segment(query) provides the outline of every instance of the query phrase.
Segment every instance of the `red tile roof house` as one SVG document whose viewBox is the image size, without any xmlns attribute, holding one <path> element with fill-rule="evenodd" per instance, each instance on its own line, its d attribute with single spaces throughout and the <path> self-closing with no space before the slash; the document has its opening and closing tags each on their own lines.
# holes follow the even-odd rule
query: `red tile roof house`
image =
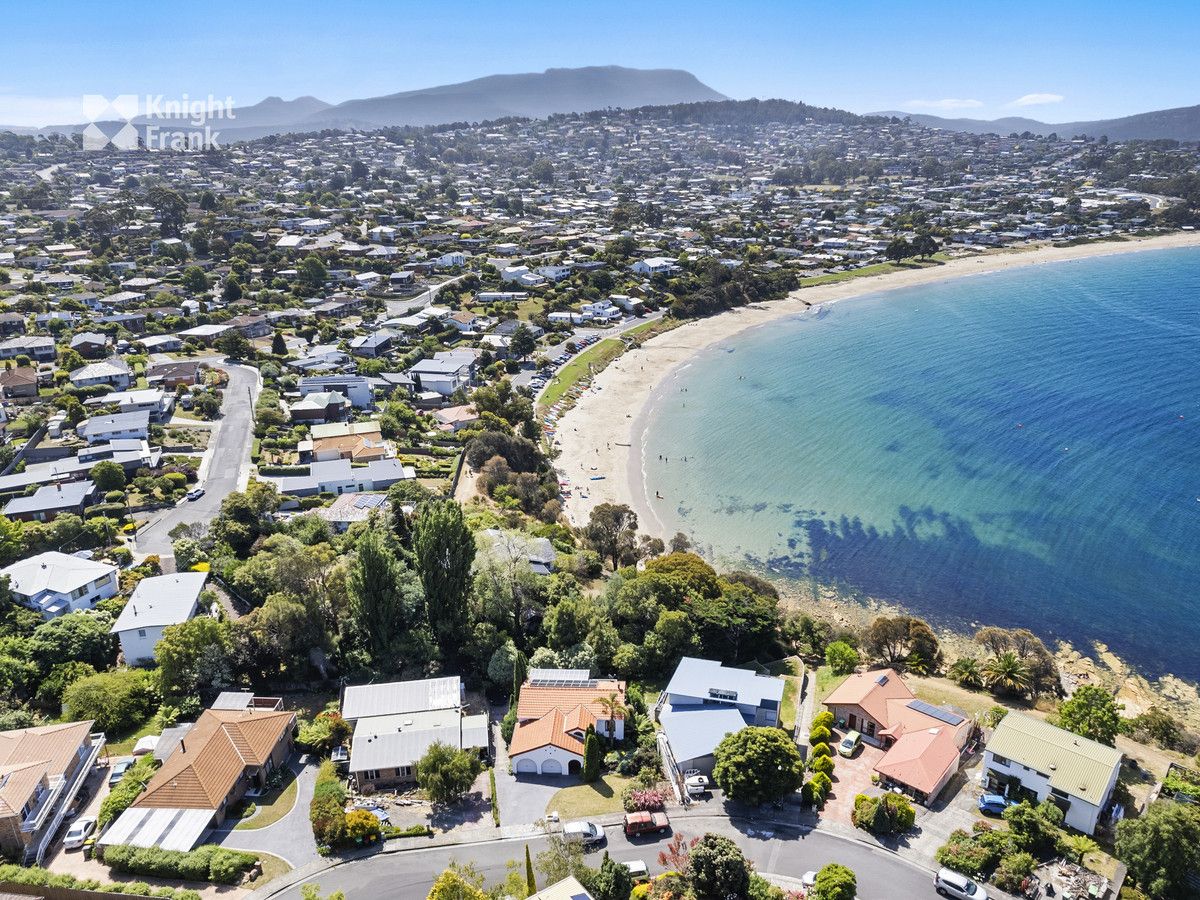
<svg viewBox="0 0 1200 900">
<path fill-rule="evenodd" d="M 933 802 L 958 770 L 962 752 L 973 730 L 973 723 L 965 715 L 918 700 L 894 669 L 852 674 L 822 702 L 846 729 L 860 731 L 864 741 L 887 751 L 874 768 L 882 780 L 899 785 L 918 801 L 927 805 Z"/>
<path fill-rule="evenodd" d="M 534 669 L 521 689 L 517 712 L 518 723 L 509 746 L 509 758 L 516 775 L 578 775 L 581 771 L 584 758 L 584 737 L 590 724 L 601 737 L 606 737 L 609 713 L 602 701 L 614 694 L 622 706 L 625 700 L 625 682 L 605 679 L 591 679 L 587 671 Z M 616 741 L 624 739 L 624 718 L 619 714 L 613 718 L 613 736 Z"/>
</svg>

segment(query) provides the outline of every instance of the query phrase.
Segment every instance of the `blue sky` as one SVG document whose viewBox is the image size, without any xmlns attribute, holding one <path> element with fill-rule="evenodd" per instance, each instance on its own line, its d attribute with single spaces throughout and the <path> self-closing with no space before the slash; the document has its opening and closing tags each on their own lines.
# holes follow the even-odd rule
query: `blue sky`
<svg viewBox="0 0 1200 900">
<path fill-rule="evenodd" d="M 1075 0 L 988 2 L 814 2 L 774 0 L 587 2 L 532 0 L 456 2 L 452 0 L 343 0 L 339 2 L 252 0 L 180 3 L 70 0 L 10 1 L 4 6 L 5 57 L 0 69 L 0 123 L 22 125 L 78 122 L 81 94 L 125 94 L 231 98 L 244 106 L 270 95 L 313 95 L 332 102 L 458 81 L 499 72 L 539 71 L 547 67 L 610 64 L 688 69 L 712 87 L 735 98 L 776 96 L 863 112 L 898 109 L 985 118 L 1019 114 L 1053 122 L 1110 117 L 1200 102 L 1200 80 L 1195 63 L 1200 34 L 1200 3 L 1169 0 L 1151 3 Z"/>
</svg>

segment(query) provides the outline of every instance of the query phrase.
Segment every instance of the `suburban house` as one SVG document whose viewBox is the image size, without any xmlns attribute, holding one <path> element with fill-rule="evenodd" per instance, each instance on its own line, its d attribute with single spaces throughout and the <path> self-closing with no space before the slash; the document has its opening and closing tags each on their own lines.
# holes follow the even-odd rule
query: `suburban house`
<svg viewBox="0 0 1200 900">
<path fill-rule="evenodd" d="M 321 493 L 343 494 L 349 492 L 364 492 L 385 490 L 399 481 L 416 478 L 415 468 L 406 466 L 394 459 L 373 460 L 364 466 L 354 467 L 349 459 L 337 459 L 311 464 L 309 475 L 287 476 L 263 476 L 260 480 L 274 483 L 283 495 L 306 496 Z"/>
<path fill-rule="evenodd" d="M 325 423 L 345 419 L 349 414 L 351 403 L 344 395 L 336 392 L 316 392 L 307 395 L 289 405 L 290 421 L 297 422 Z"/>
<path fill-rule="evenodd" d="M 665 257 L 651 257 L 646 259 L 637 261 L 631 266 L 631 270 L 635 273 L 643 275 L 668 274 L 672 272 L 676 269 L 676 264 L 675 260 Z"/>
<path fill-rule="evenodd" d="M 527 564 L 535 575 L 549 575 L 554 571 L 557 554 L 550 539 L 534 537 L 518 532 L 495 529 L 486 529 L 476 534 L 476 539 L 481 559 L 494 561 L 507 568 L 523 563 Z"/>
<path fill-rule="evenodd" d="M 104 385 L 108 385 L 118 390 L 127 390 L 132 382 L 132 377 L 129 367 L 122 360 L 114 359 L 88 364 L 70 372 L 70 381 L 77 387 L 88 387 Z"/>
<path fill-rule="evenodd" d="M 570 876 L 557 882 L 530 896 L 527 900 L 593 900 L 592 896 L 574 876 Z"/>
<path fill-rule="evenodd" d="M 373 396 L 370 382 L 366 377 L 357 375 L 335 375 L 310 376 L 299 379 L 298 390 L 303 398 L 315 393 L 337 393 L 343 395 L 355 408 L 370 409 L 373 404 Z"/>
<path fill-rule="evenodd" d="M 108 349 L 108 338 L 105 334 L 94 332 L 82 332 L 75 335 L 69 343 L 69 348 L 76 351 L 85 357 L 94 357 L 102 355 Z"/>
<path fill-rule="evenodd" d="M 56 357 L 56 348 L 54 339 L 48 336 L 36 335 L 22 335 L 0 342 L 0 360 L 7 359 L 15 359 L 21 356 L 26 356 L 33 360 L 40 362 L 53 362 Z"/>
<path fill-rule="evenodd" d="M 94 502 L 95 486 L 90 480 L 44 485 L 31 495 L 17 497 L 7 503 L 3 510 L 3 515 L 10 519 L 41 522 L 48 521 L 66 512 L 80 515 L 87 506 Z"/>
<path fill-rule="evenodd" d="M 93 417 L 77 423 L 75 430 L 78 436 L 85 439 L 90 444 L 106 443 L 121 440 L 146 440 L 149 436 L 149 411 L 140 411 Z"/>
<path fill-rule="evenodd" d="M 296 713 L 280 709 L 282 703 L 272 698 L 253 698 L 249 704 L 241 700 L 242 694 L 229 695 L 238 702 L 223 704 L 224 693 L 213 707 L 205 711 L 186 732 L 176 731 L 179 741 L 163 749 L 169 753 L 145 789 L 100 838 L 101 845 L 119 844 L 187 851 L 196 846 L 209 831 L 221 824 L 232 807 L 247 794 L 254 795 L 264 789 L 272 772 L 285 766 L 292 752 Z"/>
<path fill-rule="evenodd" d="M 475 750 L 486 756 L 490 746 L 487 714 L 464 715 L 464 692 L 460 677 L 450 676 L 430 679 L 352 686 L 345 689 L 341 705 L 342 717 L 354 725 L 348 770 L 362 792 L 415 782 L 415 765 L 433 743 L 440 742 L 465 750 Z"/>
<path fill-rule="evenodd" d="M 384 513 L 391 508 L 386 495 L 377 493 L 362 493 L 352 492 L 340 495 L 330 505 L 316 508 L 312 513 L 328 522 L 337 533 L 344 533 L 352 524 L 368 521 L 373 513 Z"/>
<path fill-rule="evenodd" d="M 618 741 L 624 739 L 624 718 L 625 682 L 607 679 L 592 679 L 588 670 L 533 669 L 521 689 L 517 711 L 517 724 L 508 748 L 509 758 L 515 774 L 574 775 L 581 771 L 584 759 L 584 738 L 590 725 L 599 736 L 611 736 Z"/>
<path fill-rule="evenodd" d="M 391 446 L 383 440 L 378 419 L 353 423 L 330 423 L 311 426 L 309 439 L 297 443 L 301 462 L 320 462 L 337 459 L 349 459 L 355 462 L 367 462 L 392 456 Z"/>
<path fill-rule="evenodd" d="M 974 729 L 969 719 L 960 713 L 919 700 L 893 669 L 851 674 L 823 701 L 841 728 L 861 733 L 864 742 L 887 750 L 874 768 L 884 782 L 900 786 L 919 802 L 927 804 L 934 801 L 959 768 L 962 753 Z"/>
<path fill-rule="evenodd" d="M 145 578 L 139 583 L 111 629 L 118 637 L 126 664 L 133 665 L 154 662 L 155 649 L 166 627 L 188 621 L 201 611 L 200 596 L 208 576 L 207 572 L 185 572 Z"/>
<path fill-rule="evenodd" d="M 16 367 L 0 372 L 0 389 L 3 393 L 4 398 L 9 400 L 36 398 L 38 394 L 37 371 L 31 367 Z"/>
<path fill-rule="evenodd" d="M 119 413 L 126 413 L 146 411 L 153 422 L 164 422 L 169 420 L 174 407 L 175 394 L 168 394 L 165 390 L 158 388 L 111 392 L 102 396 L 86 399 L 84 406 L 94 407 L 115 405 Z"/>
<path fill-rule="evenodd" d="M 1049 799 L 1065 812 L 1064 824 L 1086 834 L 1093 834 L 1112 801 L 1120 770 L 1122 755 L 1120 751 L 1052 725 L 1041 719 L 1019 712 L 1010 712 L 998 725 L 986 745 L 984 755 L 984 775 L 988 789 L 1016 800 L 1027 799 L 1035 803 Z"/>
<path fill-rule="evenodd" d="M 445 397 L 469 388 L 474 375 L 477 357 L 475 351 L 470 350 L 438 351 L 431 358 L 420 361 L 408 369 L 407 374 L 416 392 L 433 391 Z"/>
<path fill-rule="evenodd" d="M 175 390 L 180 384 L 189 387 L 199 383 L 202 364 L 195 361 L 181 361 L 168 363 L 152 364 L 147 371 L 147 382 L 152 385 L 159 385 L 168 390 Z"/>
<path fill-rule="evenodd" d="M 660 699 L 656 712 L 667 738 L 676 766 L 681 770 L 696 769 L 709 774 L 714 764 L 713 752 L 727 734 L 735 733 L 747 726 L 778 726 L 784 686 L 783 680 L 745 670 L 726 667 L 717 661 L 685 657 L 680 661 Z"/>
<path fill-rule="evenodd" d="M 14 563 L 0 570 L 0 576 L 8 576 L 10 590 L 20 602 L 39 612 L 48 619 L 70 612 L 90 610 L 97 601 L 116 595 L 118 588 L 118 568 L 114 565 L 56 551 L 48 551 Z"/>
<path fill-rule="evenodd" d="M 183 346 L 182 340 L 177 335 L 147 335 L 139 338 L 138 342 L 150 353 L 167 353 L 181 350 Z"/>
<path fill-rule="evenodd" d="M 104 734 L 92 732 L 92 721 L 39 726 L 0 732 L 0 853 L 25 864 L 41 864 L 44 854 L 106 744 Z"/>
</svg>

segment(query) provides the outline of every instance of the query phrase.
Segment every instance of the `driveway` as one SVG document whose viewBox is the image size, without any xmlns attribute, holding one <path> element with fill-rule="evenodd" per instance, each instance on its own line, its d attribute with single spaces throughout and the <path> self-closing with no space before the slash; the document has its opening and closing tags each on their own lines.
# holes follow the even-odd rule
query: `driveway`
<svg viewBox="0 0 1200 900">
<path fill-rule="evenodd" d="M 548 803 L 558 790 L 579 783 L 578 779 L 569 776 L 514 775 L 509 773 L 509 761 L 499 727 L 495 725 L 494 744 L 496 748 L 495 774 L 496 784 L 496 794 L 499 804 L 501 827 L 529 825 L 544 818 Z"/>
<path fill-rule="evenodd" d="M 306 755 L 290 764 L 296 774 L 298 789 L 295 803 L 291 810 L 276 822 L 263 828 L 238 830 L 231 825 L 213 832 L 208 842 L 218 844 L 234 849 L 270 853 L 283 859 L 296 869 L 319 859 L 309 819 L 309 810 L 319 763 Z"/>
<path fill-rule="evenodd" d="M 217 516 L 223 498 L 244 486 L 242 474 L 248 474 L 253 436 L 253 407 L 258 388 L 258 376 L 256 370 L 236 365 L 220 365 L 230 376 L 225 390 L 220 419 L 217 423 L 201 468 L 198 486 L 204 488 L 206 494 L 197 501 L 183 501 L 160 515 L 136 535 L 135 550 L 143 556 L 153 554 L 165 558 L 173 555 L 169 532 L 180 524 L 207 523 Z"/>
<path fill-rule="evenodd" d="M 855 796 L 859 794 L 878 796 L 882 794 L 882 790 L 871 782 L 871 777 L 875 766 L 884 756 L 884 750 L 863 743 L 856 755 L 848 759 L 836 754 L 832 789 L 821 812 L 821 819 L 852 827 L 851 817 Z M 841 736 L 835 734 L 834 747 Z"/>
</svg>

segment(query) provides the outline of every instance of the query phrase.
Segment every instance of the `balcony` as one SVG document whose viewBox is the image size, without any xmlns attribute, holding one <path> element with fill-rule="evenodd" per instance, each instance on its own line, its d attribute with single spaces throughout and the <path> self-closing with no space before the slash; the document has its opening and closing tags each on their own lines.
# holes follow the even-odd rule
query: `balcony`
<svg viewBox="0 0 1200 900">
<path fill-rule="evenodd" d="M 30 815 L 22 825 L 22 834 L 31 834 L 26 843 L 26 851 L 22 861 L 24 865 L 41 865 L 47 849 L 62 823 L 67 811 L 71 806 L 105 748 L 106 736 L 102 733 L 91 733 L 78 752 L 79 763 L 69 780 L 60 777 L 51 781 L 50 788 L 34 813 Z"/>
</svg>

